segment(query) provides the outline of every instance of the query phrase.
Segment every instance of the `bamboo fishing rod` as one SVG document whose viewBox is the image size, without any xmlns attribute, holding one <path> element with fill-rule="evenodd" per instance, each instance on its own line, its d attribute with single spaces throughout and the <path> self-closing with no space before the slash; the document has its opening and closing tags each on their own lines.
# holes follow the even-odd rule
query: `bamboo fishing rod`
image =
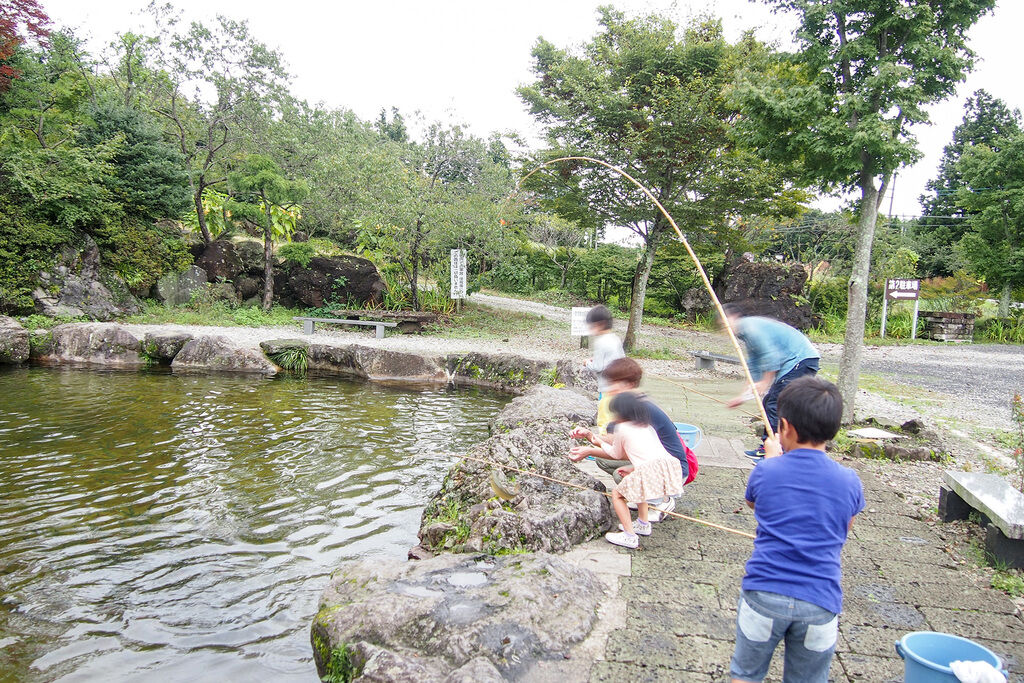
<svg viewBox="0 0 1024 683">
<path fill-rule="evenodd" d="M 522 183 L 539 170 L 551 165 L 567 161 L 585 161 L 599 165 L 617 173 L 631 182 L 649 198 L 668 221 L 676 233 L 694 264 L 726 330 L 729 338 L 739 358 L 744 374 L 757 405 L 768 439 L 775 436 L 769 421 L 762 401 L 746 360 L 745 355 L 702 264 L 673 218 L 651 191 L 625 171 L 620 168 L 601 160 L 585 156 L 566 156 L 543 162 L 524 176 L 517 182 L 513 195 L 519 192 Z"/>
<path fill-rule="evenodd" d="M 542 479 L 559 485 L 580 490 L 593 491 L 594 489 L 580 485 L 556 479 L 542 474 L 468 455 L 451 454 L 452 457 L 478 462 L 493 467 L 497 467 Z M 685 515 L 669 511 L 660 511 L 665 515 L 674 517 L 748 538 L 755 539 L 753 534 Z M 601 493 L 611 499 L 611 494 L 606 491 Z M 494 484 L 492 479 L 492 488 Z"/>
</svg>

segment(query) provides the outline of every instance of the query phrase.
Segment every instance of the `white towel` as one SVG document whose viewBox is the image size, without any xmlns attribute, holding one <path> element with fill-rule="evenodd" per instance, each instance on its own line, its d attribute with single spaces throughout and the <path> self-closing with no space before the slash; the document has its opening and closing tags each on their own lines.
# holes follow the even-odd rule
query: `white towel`
<svg viewBox="0 0 1024 683">
<path fill-rule="evenodd" d="M 986 661 L 954 661 L 949 665 L 953 673 L 961 683 L 1006 683 L 1006 679 L 1001 672 Z"/>
</svg>

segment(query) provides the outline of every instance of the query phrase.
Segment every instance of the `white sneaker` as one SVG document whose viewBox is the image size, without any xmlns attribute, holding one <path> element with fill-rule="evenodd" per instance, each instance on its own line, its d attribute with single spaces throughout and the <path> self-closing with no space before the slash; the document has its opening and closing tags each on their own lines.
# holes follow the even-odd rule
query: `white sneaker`
<svg viewBox="0 0 1024 683">
<path fill-rule="evenodd" d="M 638 548 L 639 542 L 639 536 L 636 534 L 628 534 L 624 532 L 617 533 L 605 533 L 605 539 L 610 543 L 620 546 L 632 549 Z"/>
<path fill-rule="evenodd" d="M 638 519 L 633 522 L 634 534 L 641 536 L 650 536 L 652 532 L 652 527 L 650 522 L 644 522 Z M 619 523 L 618 527 L 620 531 L 624 531 L 623 525 Z"/>
<path fill-rule="evenodd" d="M 648 516 L 650 522 L 659 522 L 663 521 L 669 517 L 665 513 L 674 511 L 676 505 L 675 498 L 669 497 L 667 503 L 663 502 L 656 507 L 652 506 Z"/>
</svg>

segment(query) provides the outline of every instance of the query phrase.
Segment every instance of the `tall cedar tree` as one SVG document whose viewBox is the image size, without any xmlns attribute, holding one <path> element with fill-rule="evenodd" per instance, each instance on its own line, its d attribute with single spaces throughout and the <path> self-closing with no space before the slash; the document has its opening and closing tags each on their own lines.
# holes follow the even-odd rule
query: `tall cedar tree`
<svg viewBox="0 0 1024 683">
<path fill-rule="evenodd" d="M 966 31 L 985 13 L 993 9 L 996 0 L 934 0 L 908 3 L 904 0 L 768 0 L 778 10 L 788 10 L 798 15 L 800 52 L 780 56 L 770 79 L 759 73 L 745 79 L 737 91 L 737 100 L 745 112 L 742 121 L 746 140 L 758 147 L 766 158 L 802 162 L 806 181 L 817 183 L 824 192 L 859 190 L 857 240 L 849 285 L 846 333 L 840 365 L 839 387 L 844 399 L 844 419 L 852 422 L 865 328 L 868 276 L 878 208 L 896 169 L 920 158 L 915 140 L 909 131 L 911 125 L 929 120 L 924 107 L 949 97 L 973 64 L 973 55 L 966 42 Z"/>
<path fill-rule="evenodd" d="M 920 225 L 914 229 L 919 239 L 927 248 L 920 249 L 922 257 L 918 271 L 925 276 L 950 276 L 956 269 L 958 258 L 956 246 L 969 227 L 964 207 L 957 199 L 957 191 L 966 186 L 958 163 L 967 149 L 982 145 L 998 150 L 997 141 L 1020 132 L 1020 112 L 1009 108 L 1001 99 L 992 96 L 984 90 L 979 90 L 966 100 L 963 122 L 954 129 L 951 143 L 945 146 L 936 177 L 926 183 L 927 193 L 920 198 L 923 214 Z"/>
<path fill-rule="evenodd" d="M 724 96 L 740 64 L 766 63 L 765 48 L 747 35 L 735 46 L 724 40 L 720 23 L 713 21 L 694 23 L 679 35 L 673 22 L 655 15 L 632 18 L 607 6 L 599 9 L 600 32 L 576 55 L 540 39 L 533 49 L 537 81 L 517 90 L 547 131 L 549 146 L 546 156 L 589 155 L 623 168 L 649 189 L 692 237 L 709 236 L 729 229 L 739 215 L 764 212 L 771 201 L 787 195 L 776 168 L 736 145 L 732 133 L 737 113 Z M 668 239 L 671 227 L 647 197 L 611 171 L 586 164 L 565 164 L 540 177 L 538 185 L 548 191 L 560 187 L 549 207 L 581 225 L 596 224 L 626 226 L 643 240 L 644 252 L 634 269 L 626 347 L 634 348 L 641 324 L 647 285 L 658 247 Z M 565 211 L 566 203 L 576 203 L 573 211 Z"/>
</svg>

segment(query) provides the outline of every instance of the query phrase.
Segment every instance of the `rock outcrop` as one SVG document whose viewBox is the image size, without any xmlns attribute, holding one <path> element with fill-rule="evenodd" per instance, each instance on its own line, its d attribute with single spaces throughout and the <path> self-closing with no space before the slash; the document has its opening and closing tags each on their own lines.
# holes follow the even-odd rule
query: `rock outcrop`
<svg viewBox="0 0 1024 683">
<path fill-rule="evenodd" d="M 88 237 L 82 247 L 67 247 L 62 251 L 53 268 L 39 274 L 39 287 L 32 293 L 37 312 L 52 317 L 87 317 L 98 320 L 109 320 L 119 316 L 137 313 L 141 310 L 141 304 L 131 293 L 124 281 L 112 273 L 101 271 L 99 247 Z"/>
<path fill-rule="evenodd" d="M 235 244 L 227 239 L 219 239 L 213 241 L 206 246 L 203 252 L 195 261 L 195 265 L 204 270 L 210 282 L 217 282 L 233 280 L 243 271 L 242 263 L 235 251 Z"/>
<path fill-rule="evenodd" d="M 205 289 L 208 279 L 206 271 L 200 267 L 195 265 L 180 273 L 168 273 L 161 277 L 154 286 L 154 294 L 157 299 L 168 305 L 180 305 L 189 303 L 195 293 L 201 292 Z"/>
<path fill-rule="evenodd" d="M 218 335 L 196 337 L 188 341 L 174 357 L 171 366 L 175 371 L 204 371 L 243 372 L 273 375 L 280 369 L 262 353 L 255 349 L 237 346 L 229 338 Z"/>
<path fill-rule="evenodd" d="M 0 364 L 16 364 L 21 363 L 29 359 L 29 333 L 18 321 L 7 316 L 0 316 Z"/>
<path fill-rule="evenodd" d="M 296 263 L 287 263 L 275 273 L 274 283 L 275 295 L 283 305 L 293 307 L 298 305 L 319 308 L 330 302 L 342 302 L 348 300 L 360 303 L 379 303 L 384 289 L 384 284 L 372 262 L 359 257 L 358 256 L 313 257 L 306 268 Z"/>
<path fill-rule="evenodd" d="M 564 659 L 573 645 L 585 639 L 596 623 L 599 602 L 607 590 L 594 573 L 547 554 L 484 558 L 446 555 L 418 562 L 383 562 L 378 559 L 347 563 L 335 571 L 322 597 L 311 635 L 317 671 L 323 679 L 383 683 L 472 681 L 476 683 L 531 679 L 531 671 L 538 662 Z"/>
<path fill-rule="evenodd" d="M 574 466 L 565 456 L 571 445 L 568 433 L 576 424 L 587 423 L 596 412 L 596 403 L 568 390 L 536 386 L 495 419 L 493 436 L 470 451 L 467 455 L 478 460 L 461 460 L 450 469 L 439 490 L 428 503 L 424 511 L 419 532 L 420 546 L 427 551 L 506 553 L 529 551 L 565 551 L 578 544 L 600 536 L 612 526 L 612 514 L 604 485 Z M 504 465 L 583 487 L 573 488 L 499 467 Z M 495 484 L 506 493 L 515 493 L 510 500 L 499 499 Z"/>
<path fill-rule="evenodd" d="M 800 264 L 785 265 L 776 263 L 754 262 L 744 261 L 733 267 L 728 274 L 724 291 L 721 295 L 722 302 L 740 304 L 750 314 L 775 318 L 800 329 L 808 329 L 814 322 L 810 305 L 801 298 L 808 274 Z"/>
<path fill-rule="evenodd" d="M 148 363 L 139 340 L 120 325 L 113 323 L 72 323 L 57 326 L 41 340 L 33 340 L 33 345 L 39 347 L 39 353 L 32 356 L 45 364 L 92 365 L 115 369 L 133 370 L 145 367 Z"/>
<path fill-rule="evenodd" d="M 451 354 L 445 357 L 444 363 L 448 376 L 461 383 L 483 386 L 519 393 L 525 389 L 545 379 L 544 373 L 547 372 L 552 383 L 555 379 L 555 369 L 550 364 L 510 354 L 492 354 L 472 352 L 463 354 Z"/>
</svg>

